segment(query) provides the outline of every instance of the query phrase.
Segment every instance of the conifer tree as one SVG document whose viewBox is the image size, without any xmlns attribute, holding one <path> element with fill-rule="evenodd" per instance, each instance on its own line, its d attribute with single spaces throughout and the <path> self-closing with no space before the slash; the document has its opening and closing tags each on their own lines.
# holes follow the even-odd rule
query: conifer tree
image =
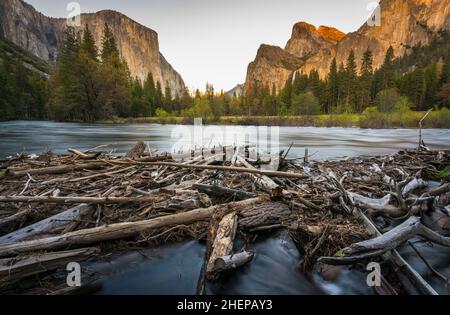
<svg viewBox="0 0 450 315">
<path fill-rule="evenodd" d="M 366 107 L 370 106 L 372 102 L 371 91 L 372 86 L 373 82 L 373 56 L 372 51 L 368 48 L 363 55 L 360 72 L 360 107 L 358 111 L 360 112 Z"/>
<path fill-rule="evenodd" d="M 332 62 L 330 67 L 330 71 L 328 77 L 328 104 L 326 112 L 329 114 L 333 111 L 336 106 L 337 106 L 339 98 L 339 82 L 337 65 L 336 58 L 334 58 Z"/>
</svg>

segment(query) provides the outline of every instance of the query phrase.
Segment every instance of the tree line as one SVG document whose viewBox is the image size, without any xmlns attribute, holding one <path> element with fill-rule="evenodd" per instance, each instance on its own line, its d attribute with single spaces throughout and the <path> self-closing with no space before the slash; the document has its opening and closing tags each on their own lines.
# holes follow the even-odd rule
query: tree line
<svg viewBox="0 0 450 315">
<path fill-rule="evenodd" d="M 387 51 L 382 66 L 375 70 L 373 66 L 373 53 L 368 49 L 364 53 L 358 69 L 354 52 L 350 51 L 346 62 L 339 64 L 333 59 L 327 76 L 323 80 L 315 69 L 308 73 L 293 72 L 280 92 L 273 86 L 261 86 L 258 81 L 251 82 L 244 96 L 229 95 L 223 91 L 217 92 L 211 84 L 207 84 L 204 93 L 197 90 L 192 94 L 187 88 L 180 92 L 171 90 L 167 81 L 163 90 L 161 82 L 155 80 L 150 72 L 144 81 L 132 77 L 126 63 L 121 56 L 114 36 L 109 26 L 105 23 L 100 49 L 96 45 L 93 35 L 87 25 L 79 33 L 72 27 L 66 27 L 57 61 L 50 72 L 48 80 L 38 72 L 30 70 L 21 59 L 8 54 L 0 54 L 0 119 L 50 119 L 62 121 L 82 121 L 91 122 L 123 117 L 177 116 L 188 117 L 201 117 L 214 120 L 222 116 L 273 116 L 360 113 L 373 111 L 386 112 L 411 109 L 422 111 L 434 106 L 450 107 L 450 58 L 449 43 L 450 36 L 444 33 L 429 45 L 414 47 L 411 54 L 395 59 L 392 46 Z"/>
</svg>

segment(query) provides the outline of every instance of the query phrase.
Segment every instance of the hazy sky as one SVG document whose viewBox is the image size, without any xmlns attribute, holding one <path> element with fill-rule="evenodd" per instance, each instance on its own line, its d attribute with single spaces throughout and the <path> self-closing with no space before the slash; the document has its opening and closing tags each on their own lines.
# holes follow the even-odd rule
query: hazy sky
<svg viewBox="0 0 450 315">
<path fill-rule="evenodd" d="M 229 90 L 237 84 L 244 82 L 248 63 L 253 60 L 260 44 L 265 43 L 284 47 L 291 34 L 292 26 L 299 21 L 306 21 L 317 26 L 322 25 L 334 26 L 345 32 L 355 31 L 367 18 L 370 13 L 367 9 L 368 4 L 374 0 L 203 0 L 78 0 L 81 6 L 82 12 L 93 12 L 104 9 L 111 9 L 119 11 L 140 23 L 158 32 L 161 52 L 172 65 L 182 76 L 189 88 L 203 88 L 206 82 L 212 83 L 217 90 Z M 62 0 L 24 0 L 46 15 L 56 17 L 67 17 L 66 5 L 72 1 Z"/>
</svg>

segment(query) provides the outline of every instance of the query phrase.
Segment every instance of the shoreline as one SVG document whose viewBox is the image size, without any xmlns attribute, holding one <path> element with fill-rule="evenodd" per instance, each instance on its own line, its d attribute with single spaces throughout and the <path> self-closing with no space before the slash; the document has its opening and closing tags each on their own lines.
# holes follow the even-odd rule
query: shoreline
<svg viewBox="0 0 450 315">
<path fill-rule="evenodd" d="M 369 129 L 419 129 L 419 122 L 425 114 L 425 112 L 412 112 L 404 114 L 400 113 L 382 114 L 378 113 L 372 117 L 362 114 L 334 114 L 330 115 L 326 114 L 307 116 L 227 116 L 203 118 L 203 125 L 260 126 L 302 127 L 330 128 L 335 127 Z M 27 121 L 45 121 L 58 122 L 114 125 L 135 124 L 185 125 L 190 125 L 194 124 L 194 118 L 190 117 L 176 116 L 154 117 L 116 117 L 106 120 L 88 122 L 84 121 L 65 121 L 24 119 L 14 120 L 0 120 L 0 122 Z M 431 112 L 427 118 L 423 121 L 422 129 L 450 129 L 450 109 L 442 109 L 440 110 Z"/>
<path fill-rule="evenodd" d="M 418 129 L 420 120 L 424 116 L 425 112 L 414 112 L 406 114 L 399 113 L 387 114 L 380 114 L 376 117 L 369 117 L 362 114 L 348 114 L 301 116 L 224 116 L 216 118 L 208 118 L 202 120 L 205 125 L 223 125 L 264 126 L 301 127 L 339 127 L 350 128 L 373 129 Z M 110 120 L 100 121 L 97 123 L 112 124 L 144 124 L 146 123 L 167 125 L 169 124 L 182 125 L 194 124 L 193 118 L 189 117 L 167 116 L 169 117 L 154 117 L 124 118 L 118 117 Z M 423 123 L 422 129 L 450 129 L 450 111 L 446 109 L 435 112 L 432 112 Z"/>
</svg>

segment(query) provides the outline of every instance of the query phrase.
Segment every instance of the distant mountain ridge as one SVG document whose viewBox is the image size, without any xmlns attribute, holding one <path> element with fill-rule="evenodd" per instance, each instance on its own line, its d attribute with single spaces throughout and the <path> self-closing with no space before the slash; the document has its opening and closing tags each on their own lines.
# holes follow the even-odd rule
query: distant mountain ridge
<svg viewBox="0 0 450 315">
<path fill-rule="evenodd" d="M 87 24 L 92 32 L 96 41 L 97 46 L 100 46 L 104 25 L 108 23 L 117 41 L 118 47 L 122 56 L 127 63 L 132 76 L 144 80 L 150 71 L 153 75 L 155 80 L 160 82 L 163 89 L 168 85 L 174 93 L 181 93 L 185 86 L 183 79 L 173 68 L 159 51 L 158 33 L 134 21 L 121 13 L 109 10 L 94 13 L 82 14 L 81 19 L 82 28 Z M 48 17 L 39 12 L 32 6 L 21 0 L 0 0 L 0 36 L 46 61 L 54 61 L 57 57 L 59 45 L 62 41 L 63 33 L 66 26 L 66 19 Z"/>
</svg>

